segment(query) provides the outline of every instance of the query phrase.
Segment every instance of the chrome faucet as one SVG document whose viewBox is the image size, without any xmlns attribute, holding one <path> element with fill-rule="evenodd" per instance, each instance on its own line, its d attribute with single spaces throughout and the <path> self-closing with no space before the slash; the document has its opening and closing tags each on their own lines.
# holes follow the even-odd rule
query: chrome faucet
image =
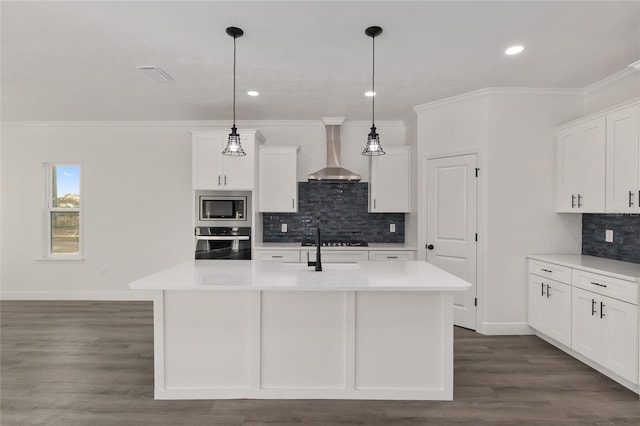
<svg viewBox="0 0 640 426">
<path fill-rule="evenodd" d="M 321 251 L 320 222 L 318 219 L 317 223 L 316 240 L 316 261 L 312 263 L 309 259 L 309 252 L 307 252 L 308 262 L 308 266 L 315 266 L 315 271 L 322 271 L 321 256 Z"/>
</svg>

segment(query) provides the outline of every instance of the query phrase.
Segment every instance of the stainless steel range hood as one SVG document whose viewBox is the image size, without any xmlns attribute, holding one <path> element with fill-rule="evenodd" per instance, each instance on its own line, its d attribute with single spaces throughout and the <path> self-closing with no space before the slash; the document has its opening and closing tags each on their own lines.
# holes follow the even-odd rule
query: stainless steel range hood
<svg viewBox="0 0 640 426">
<path fill-rule="evenodd" d="M 341 158 L 341 138 L 340 140 L 341 125 L 345 117 L 323 117 L 322 119 L 325 125 L 326 135 L 326 144 L 327 152 L 326 167 L 307 176 L 308 181 L 349 181 L 356 182 L 360 181 L 362 177 L 356 173 L 344 168 L 340 166 Z"/>
</svg>

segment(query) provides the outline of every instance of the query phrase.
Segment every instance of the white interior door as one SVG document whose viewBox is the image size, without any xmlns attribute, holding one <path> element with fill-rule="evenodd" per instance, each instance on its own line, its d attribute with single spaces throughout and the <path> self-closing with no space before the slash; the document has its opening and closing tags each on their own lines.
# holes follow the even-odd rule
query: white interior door
<svg viewBox="0 0 640 426">
<path fill-rule="evenodd" d="M 477 179 L 476 174 L 477 154 L 463 155 L 427 160 L 427 261 L 472 284 L 472 288 L 466 292 L 457 292 L 454 297 L 454 324 L 474 330 L 476 329 L 476 270 L 477 256 L 476 252 L 477 242 Z"/>
</svg>

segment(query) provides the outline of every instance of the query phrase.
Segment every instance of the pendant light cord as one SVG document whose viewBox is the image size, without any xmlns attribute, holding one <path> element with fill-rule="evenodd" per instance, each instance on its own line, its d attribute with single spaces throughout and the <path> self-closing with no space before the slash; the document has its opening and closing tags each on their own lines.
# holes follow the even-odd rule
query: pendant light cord
<svg viewBox="0 0 640 426">
<path fill-rule="evenodd" d="M 376 94 L 375 89 L 375 36 L 373 36 L 372 39 L 372 126 L 375 127 L 375 98 Z"/>
<path fill-rule="evenodd" d="M 233 37 L 234 41 L 234 50 L 233 71 L 233 126 L 235 129 L 236 107 L 236 36 Z"/>
</svg>

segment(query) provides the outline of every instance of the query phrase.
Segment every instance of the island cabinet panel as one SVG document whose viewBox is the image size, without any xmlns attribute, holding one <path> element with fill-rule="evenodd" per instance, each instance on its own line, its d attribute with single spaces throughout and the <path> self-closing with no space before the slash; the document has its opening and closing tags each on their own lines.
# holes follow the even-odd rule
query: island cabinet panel
<svg viewBox="0 0 640 426">
<path fill-rule="evenodd" d="M 251 330 L 251 292 L 194 292 L 166 291 L 164 297 L 164 311 L 165 383 L 166 389 L 175 389 L 207 387 L 214 383 L 221 388 L 249 387 L 249 373 L 250 353 L 249 338 Z"/>
<path fill-rule="evenodd" d="M 442 348 L 452 348 L 453 343 L 449 332 L 438 326 L 442 321 L 443 316 L 451 314 L 443 308 L 445 302 L 441 299 L 452 296 L 427 294 L 418 292 L 387 294 L 383 292 L 357 293 L 356 299 L 355 332 L 355 388 L 361 390 L 404 388 L 411 388 L 417 390 L 443 390 L 446 386 L 445 382 L 449 365 L 445 361 Z M 441 368 L 427 368 L 430 364 Z"/>
<path fill-rule="evenodd" d="M 284 291 L 280 292 L 266 292 L 262 294 L 261 387 L 267 389 L 324 388 L 342 389 L 344 385 L 345 363 L 345 292 L 326 292 L 315 294 L 312 298 L 308 293 Z"/>
</svg>

